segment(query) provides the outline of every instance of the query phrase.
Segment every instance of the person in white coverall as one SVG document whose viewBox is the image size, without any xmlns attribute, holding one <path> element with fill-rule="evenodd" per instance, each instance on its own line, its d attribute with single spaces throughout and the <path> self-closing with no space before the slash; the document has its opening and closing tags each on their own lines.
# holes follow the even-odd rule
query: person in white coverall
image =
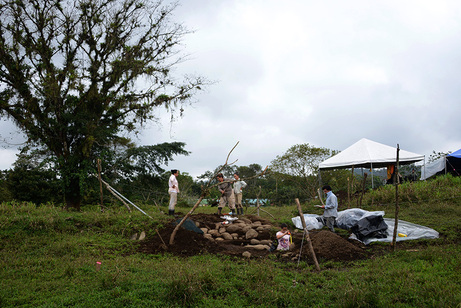
<svg viewBox="0 0 461 308">
<path fill-rule="evenodd" d="M 175 207 L 177 203 L 177 195 L 179 192 L 179 187 L 177 179 L 178 174 L 179 176 L 179 171 L 175 169 L 171 170 L 171 175 L 169 179 L 169 189 L 168 191 L 170 196 L 169 209 L 169 215 L 174 215 Z"/>
</svg>

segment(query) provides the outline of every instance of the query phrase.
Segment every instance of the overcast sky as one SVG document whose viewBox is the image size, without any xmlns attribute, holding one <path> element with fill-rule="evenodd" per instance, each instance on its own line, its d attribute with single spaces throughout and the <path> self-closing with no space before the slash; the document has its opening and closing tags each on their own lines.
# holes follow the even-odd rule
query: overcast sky
<svg viewBox="0 0 461 308">
<path fill-rule="evenodd" d="M 139 143 L 146 144 L 179 141 L 186 143 L 190 156 L 178 157 L 165 168 L 176 169 L 196 176 L 223 164 L 228 153 L 236 143 L 240 142 L 231 157 L 239 166 L 257 163 L 265 167 L 278 155 L 282 154 L 292 145 L 306 143 L 335 150 L 343 150 L 360 139 L 365 138 L 392 146 L 399 144 L 401 149 L 428 156 L 434 151 L 455 151 L 461 148 L 461 77 L 461 1 L 360 1 L 352 0 L 321 1 L 183 0 L 175 12 L 174 18 L 196 32 L 185 37 L 184 44 L 190 60 L 182 64 L 178 71 L 198 74 L 217 82 L 195 97 L 196 104 L 185 109 L 184 117 L 170 124 L 170 115 L 160 112 L 161 125 L 152 125 L 140 135 Z M 15 146 L 2 142 L 0 169 L 9 168 L 15 159 Z M 0 124 L 2 139 L 9 138 L 11 134 L 3 120 Z"/>
</svg>

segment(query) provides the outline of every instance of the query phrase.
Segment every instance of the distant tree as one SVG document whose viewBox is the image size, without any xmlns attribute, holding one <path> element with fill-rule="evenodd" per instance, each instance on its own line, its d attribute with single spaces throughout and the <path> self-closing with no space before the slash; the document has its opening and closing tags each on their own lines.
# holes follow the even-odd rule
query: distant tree
<svg viewBox="0 0 461 308">
<path fill-rule="evenodd" d="M 32 202 L 38 205 L 49 202 L 54 203 L 60 203 L 63 199 L 62 189 L 61 183 L 53 169 L 49 168 L 48 164 L 46 159 L 37 159 L 41 154 L 33 151 L 31 155 L 28 151 L 22 151 L 15 162 L 12 169 L 7 172 L 7 187 L 13 199 L 15 200 Z"/>
<path fill-rule="evenodd" d="M 182 142 L 173 142 L 144 146 L 126 145 L 109 149 L 104 149 L 105 153 L 100 155 L 107 158 L 101 162 L 102 168 L 102 177 L 126 197 L 135 200 L 149 201 L 154 200 L 161 202 L 164 195 L 168 197 L 166 186 L 170 173 L 163 167 L 168 165 L 175 155 L 189 155 L 189 152 L 184 149 L 186 144 Z M 96 178 L 92 187 L 96 187 Z"/>
<path fill-rule="evenodd" d="M 51 0 L 2 0 L 0 6 L 0 116 L 8 116 L 26 135 L 29 141 L 44 147 L 55 160 L 55 165 L 64 185 L 64 194 L 67 207 L 80 208 L 83 186 L 90 173 L 95 172 L 97 155 L 106 153 L 105 149 L 116 144 L 126 143 L 126 138 L 122 137 L 125 132 L 136 133 L 145 121 L 156 120 L 154 111 L 162 106 L 173 114 L 182 114 L 184 105 L 205 82 L 202 78 L 186 78 L 181 82 L 172 77 L 172 68 L 182 60 L 178 47 L 183 36 L 189 32 L 180 25 L 172 23 L 169 18 L 176 5 L 164 6 L 161 2 L 138 0 L 79 0 L 73 1 Z"/>
<path fill-rule="evenodd" d="M 276 157 L 271 163 L 271 171 L 275 172 L 274 176 L 278 177 L 279 181 L 285 183 L 290 183 L 294 185 L 308 197 L 313 198 L 317 195 L 317 191 L 319 184 L 317 176 L 318 176 L 318 164 L 336 153 L 330 149 L 315 147 L 307 143 L 292 146 L 287 150 L 285 154 Z"/>
<path fill-rule="evenodd" d="M 11 170 L 0 170 L 0 203 L 13 200 L 13 196 L 8 187 L 8 175 L 10 171 Z"/>
<path fill-rule="evenodd" d="M 436 152 L 434 149 L 431 155 L 430 153 L 430 155 L 428 159 L 428 163 L 433 162 L 439 159 L 439 158 L 447 156 L 449 154 L 451 154 L 451 151 L 445 152 Z"/>
</svg>

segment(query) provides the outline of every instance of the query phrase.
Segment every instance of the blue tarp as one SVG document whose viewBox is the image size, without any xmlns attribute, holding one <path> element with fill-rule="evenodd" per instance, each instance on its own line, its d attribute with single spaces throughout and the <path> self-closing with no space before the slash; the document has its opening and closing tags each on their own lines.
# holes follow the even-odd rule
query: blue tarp
<svg viewBox="0 0 461 308">
<path fill-rule="evenodd" d="M 447 157 L 461 158 L 461 149 L 458 150 L 452 153 L 447 155 Z"/>
</svg>

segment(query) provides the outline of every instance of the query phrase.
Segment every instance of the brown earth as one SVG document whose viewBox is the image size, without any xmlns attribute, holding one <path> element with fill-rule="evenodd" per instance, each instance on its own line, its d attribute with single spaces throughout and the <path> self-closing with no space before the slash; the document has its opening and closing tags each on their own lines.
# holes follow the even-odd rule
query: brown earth
<svg viewBox="0 0 461 308">
<path fill-rule="evenodd" d="M 170 221 L 168 225 L 153 234 L 147 236 L 144 240 L 140 242 L 139 251 L 148 254 L 161 254 L 168 253 L 180 256 L 192 256 L 200 254 L 208 254 L 229 255 L 244 258 L 264 258 L 270 255 L 275 255 L 278 259 L 295 261 L 299 260 L 314 263 L 309 251 L 308 244 L 301 230 L 292 230 L 293 247 L 288 251 L 269 251 L 268 249 L 272 242 L 276 239 L 275 234 L 280 228 L 267 220 L 251 215 L 246 215 L 226 226 L 222 225 L 223 219 L 214 214 L 197 214 L 190 217 L 193 222 L 206 233 L 214 233 L 208 235 L 200 234 L 196 232 L 187 230 L 181 227 L 176 234 L 174 244 L 169 246 L 169 241 L 177 220 L 181 220 L 182 216 Z M 361 242 L 344 238 L 335 233 L 325 230 L 313 230 L 308 233 L 317 258 L 319 262 L 330 260 L 339 261 L 351 261 L 370 257 L 370 253 Z M 247 238 L 249 228 L 258 231 L 252 233 L 255 238 Z M 227 235 L 227 239 L 222 238 L 228 230 L 236 231 L 232 235 Z"/>
</svg>

